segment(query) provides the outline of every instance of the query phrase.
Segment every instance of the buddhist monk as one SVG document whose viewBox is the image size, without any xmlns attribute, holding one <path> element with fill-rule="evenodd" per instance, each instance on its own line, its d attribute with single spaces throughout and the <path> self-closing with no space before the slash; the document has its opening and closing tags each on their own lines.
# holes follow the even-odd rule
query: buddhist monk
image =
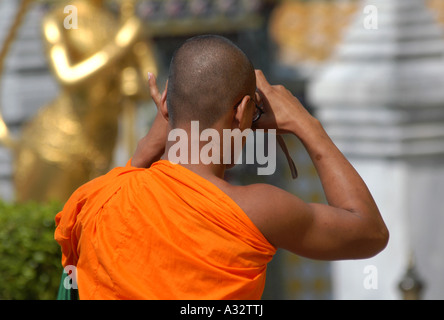
<svg viewBox="0 0 444 320">
<path fill-rule="evenodd" d="M 117 168 L 79 188 L 56 217 L 57 228 L 54 236 L 62 248 L 62 263 L 64 267 L 75 267 L 79 299 L 260 299 L 263 292 L 267 266 L 278 248 L 286 249 L 298 255 L 318 260 L 361 259 L 372 257 L 384 249 L 388 241 L 388 231 L 370 192 L 356 171 L 330 139 L 321 125 L 286 88 L 269 84 L 263 73 L 255 69 L 245 54 L 230 41 L 220 36 L 207 35 L 191 38 L 178 49 L 172 60 L 166 90 L 160 95 L 154 75 L 150 75 L 150 92 L 158 108 L 158 114 L 148 134 L 139 143 L 135 154 L 125 167 Z M 177 147 L 177 140 L 169 139 L 169 133 L 178 129 L 190 134 L 192 121 L 198 121 L 201 131 L 211 128 L 217 131 L 259 129 L 276 130 L 277 134 L 292 134 L 300 139 L 311 158 L 322 182 L 328 204 L 305 203 L 295 195 L 273 186 L 264 184 L 233 186 L 224 180 L 224 173 L 233 164 L 214 161 L 189 162 L 178 163 L 170 161 L 170 149 Z M 188 141 L 190 145 L 202 147 L 202 142 Z"/>
</svg>

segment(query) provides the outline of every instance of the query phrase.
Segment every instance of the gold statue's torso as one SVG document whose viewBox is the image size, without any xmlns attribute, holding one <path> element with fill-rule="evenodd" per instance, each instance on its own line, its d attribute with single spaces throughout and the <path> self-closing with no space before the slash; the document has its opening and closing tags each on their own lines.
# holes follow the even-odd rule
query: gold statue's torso
<svg viewBox="0 0 444 320">
<path fill-rule="evenodd" d="M 102 8 L 98 8 L 87 3 L 81 1 L 72 3 L 77 9 L 78 29 L 63 29 L 67 38 L 67 42 L 71 50 L 73 60 L 76 60 L 80 61 L 90 56 L 109 42 L 118 30 L 118 22 L 114 16 Z M 57 19 L 63 23 L 66 16 L 61 10 L 57 10 Z"/>
</svg>

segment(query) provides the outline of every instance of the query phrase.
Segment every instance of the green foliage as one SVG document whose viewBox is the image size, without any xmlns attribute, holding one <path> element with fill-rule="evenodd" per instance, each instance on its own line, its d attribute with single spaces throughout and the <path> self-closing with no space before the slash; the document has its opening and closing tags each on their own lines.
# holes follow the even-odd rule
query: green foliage
<svg viewBox="0 0 444 320">
<path fill-rule="evenodd" d="M 60 247 L 54 239 L 55 223 L 55 216 L 62 207 L 59 203 L 39 204 L 34 203 L 18 204 L 9 204 L 0 202 L 0 299 L 17 300 L 31 299 L 36 300 L 47 300 L 56 298 L 62 272 Z"/>
</svg>

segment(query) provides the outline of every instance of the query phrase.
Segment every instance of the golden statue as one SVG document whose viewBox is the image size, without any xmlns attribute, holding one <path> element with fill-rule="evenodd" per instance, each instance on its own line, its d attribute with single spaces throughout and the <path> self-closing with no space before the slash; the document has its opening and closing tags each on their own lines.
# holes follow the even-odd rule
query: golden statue
<svg viewBox="0 0 444 320">
<path fill-rule="evenodd" d="M 278 52 L 278 59 L 284 64 L 291 66 L 299 66 L 303 65 L 312 66 L 318 66 L 331 57 L 337 46 L 342 40 L 344 33 L 357 14 L 366 14 L 362 11 L 364 2 L 355 0 L 319 0 L 315 1 L 295 0 L 283 0 L 273 11 L 270 17 L 269 27 L 269 31 L 271 38 L 277 46 Z M 432 13 L 441 24 L 444 24 L 444 0 L 425 0 L 426 4 L 432 11 Z"/>
<path fill-rule="evenodd" d="M 316 65 L 329 58 L 336 46 L 341 41 L 342 33 L 359 7 L 359 2 L 354 0 L 338 1 L 325 0 L 315 1 L 287 0 L 280 3 L 274 10 L 271 16 L 269 28 L 271 37 L 278 47 L 279 51 L 279 59 L 286 64 L 291 65 L 297 65 L 306 64 Z"/>
<path fill-rule="evenodd" d="M 43 20 L 43 32 L 50 64 L 54 74 L 61 85 L 61 93 L 55 100 L 41 110 L 24 128 L 20 139 L 14 143 L 15 159 L 14 179 L 16 190 L 16 201 L 32 200 L 39 201 L 54 200 L 65 201 L 77 187 L 108 170 L 112 160 L 118 132 L 118 119 L 124 110 L 133 110 L 136 101 L 149 98 L 149 94 L 143 83 L 147 78 L 148 71 L 156 73 L 156 66 L 150 45 L 143 37 L 142 23 L 134 16 L 133 1 L 122 1 L 120 20 L 104 8 L 103 0 L 81 0 L 69 2 L 76 10 L 77 28 L 67 29 L 65 23 L 67 16 L 63 6 L 54 8 Z M 5 126 L 0 124 L 0 137 L 4 141 L 11 141 Z"/>
</svg>

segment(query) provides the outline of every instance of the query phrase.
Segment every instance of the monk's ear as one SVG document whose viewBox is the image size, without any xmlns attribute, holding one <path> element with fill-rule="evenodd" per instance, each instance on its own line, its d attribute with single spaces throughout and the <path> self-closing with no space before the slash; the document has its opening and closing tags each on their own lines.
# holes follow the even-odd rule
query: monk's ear
<svg viewBox="0 0 444 320">
<path fill-rule="evenodd" d="M 167 103 L 167 96 L 168 86 L 168 82 L 167 80 L 165 89 L 161 97 L 160 105 L 159 107 L 159 111 L 166 120 L 169 121 L 169 117 Z"/>
<path fill-rule="evenodd" d="M 251 128 L 252 119 L 251 104 L 251 97 L 247 95 L 243 98 L 241 102 L 234 111 L 234 116 L 233 120 L 232 129 L 236 129 L 237 128 L 241 130 L 242 131 Z"/>
</svg>

